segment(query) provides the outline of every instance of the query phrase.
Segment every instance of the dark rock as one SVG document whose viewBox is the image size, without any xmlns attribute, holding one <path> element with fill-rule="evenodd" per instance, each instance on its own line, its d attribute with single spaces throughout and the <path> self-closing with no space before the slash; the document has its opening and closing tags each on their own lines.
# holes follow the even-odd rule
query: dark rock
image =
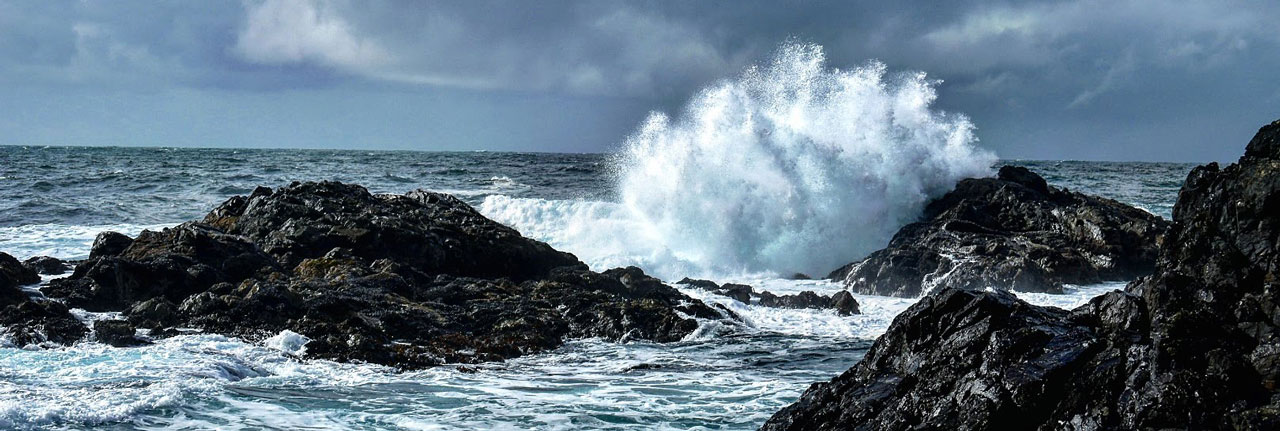
<svg viewBox="0 0 1280 431">
<path fill-rule="evenodd" d="M 675 284 L 686 285 L 695 288 L 709 291 L 719 295 L 729 297 L 743 303 L 750 303 L 752 295 L 755 293 L 752 287 L 747 285 L 728 283 L 722 286 L 710 280 L 683 278 Z"/>
<path fill-rule="evenodd" d="M 763 290 L 759 295 L 759 305 L 777 308 L 800 309 L 835 309 L 840 315 L 860 314 L 859 305 L 849 292 L 841 291 L 831 296 L 819 295 L 811 291 L 803 291 L 797 294 L 777 295 Z"/>
<path fill-rule="evenodd" d="M 715 293 L 732 298 L 740 302 L 746 303 L 750 303 L 751 298 L 754 293 L 754 289 L 748 285 L 730 283 L 726 283 L 719 288 L 714 290 Z"/>
<path fill-rule="evenodd" d="M 307 355 L 320 358 L 378 363 L 408 369 L 443 364 L 500 360 L 555 348 L 570 338 L 598 337 L 613 340 L 678 341 L 697 329 L 697 319 L 719 319 L 726 316 L 632 267 L 592 273 L 577 259 L 485 218 L 465 203 L 447 195 L 419 191 L 399 196 L 370 194 L 362 187 L 331 182 L 294 184 L 277 190 L 258 188 L 248 197 L 233 197 L 200 221 L 141 235 L 117 256 L 94 256 L 77 267 L 71 277 L 51 282 L 43 292 L 77 306 L 95 310 L 127 310 L 128 324 L 153 330 L 155 336 L 175 333 L 171 328 L 182 327 L 259 340 L 288 329 L 308 337 Z"/>
<path fill-rule="evenodd" d="M 125 314 L 129 322 L 138 327 L 154 329 L 161 329 L 176 326 L 179 322 L 179 313 L 176 305 L 161 296 L 134 304 Z"/>
<path fill-rule="evenodd" d="M 721 287 L 716 283 L 710 280 L 698 279 L 691 279 L 686 277 L 676 282 L 676 284 L 685 285 L 700 289 L 713 291 L 718 289 Z"/>
<path fill-rule="evenodd" d="M 762 292 L 760 300 L 760 305 L 768 307 L 797 309 L 814 308 L 812 309 L 824 308 L 830 304 L 830 298 L 818 295 L 814 292 L 810 291 L 803 291 L 798 294 L 778 296 L 768 292 Z"/>
<path fill-rule="evenodd" d="M 753 287 L 748 285 L 729 283 L 718 285 L 712 281 L 684 278 L 675 284 L 686 285 L 731 298 L 743 303 L 750 304 L 753 297 L 757 299 L 757 305 L 775 308 L 804 309 L 835 309 L 840 315 L 860 314 L 859 306 L 855 299 L 846 291 L 842 291 L 830 297 L 817 294 L 811 291 L 804 291 L 798 294 L 779 295 L 766 291 L 755 291 Z"/>
<path fill-rule="evenodd" d="M 1034 292 L 1060 292 L 1063 285 L 1130 280 L 1153 270 L 1160 235 L 1167 229 L 1168 222 L 1148 212 L 1111 200 L 1049 187 L 1044 179 L 1023 167 L 1003 166 L 997 178 L 968 179 L 960 182 L 953 191 L 927 205 L 923 221 L 907 225 L 897 232 L 887 247 L 831 273 L 828 277 L 846 282 L 850 289 L 858 293 L 912 297 L 934 289 L 951 287 L 973 289 L 995 288 Z"/>
<path fill-rule="evenodd" d="M 1130 284 L 1123 292 L 1111 292 L 1071 311 L 1029 305 L 1007 293 L 944 289 L 928 296 L 899 316 L 858 365 L 830 382 L 815 384 L 793 405 L 772 416 L 763 430 L 905 429 L 1038 429 L 1042 430 L 1189 429 L 1270 430 L 1280 428 L 1280 332 L 1280 247 L 1280 122 L 1263 127 L 1238 163 L 1221 170 L 1215 163 L 1199 167 L 1190 173 L 1174 209 L 1174 222 L 1160 248 L 1155 272 Z"/>
<path fill-rule="evenodd" d="M 1037 174 L 1022 166 L 1003 166 L 998 170 L 997 179 L 1005 181 L 1019 184 L 1033 191 L 1046 195 L 1052 193 L 1047 183 L 1047 181 Z"/>
<path fill-rule="evenodd" d="M 913 425 L 931 429 L 1036 429 L 1049 415 L 1057 401 L 1069 397 L 1059 377 L 1076 369 L 1075 361 L 1096 349 L 1096 335 L 1087 327 L 1072 324 L 1063 310 L 1030 306 L 1003 291 L 987 292 L 946 289 L 924 298 L 895 319 L 892 329 L 879 339 L 859 364 L 829 383 L 813 385 L 797 403 L 775 414 L 765 426 L 764 430 L 911 429 Z"/>
<path fill-rule="evenodd" d="M 47 256 L 39 256 L 33 257 L 22 262 L 24 266 L 39 274 L 52 275 L 59 275 L 63 274 L 71 268 L 66 262 L 59 259 Z"/>
<path fill-rule="evenodd" d="M 116 347 L 130 347 L 148 344 L 150 343 L 136 336 L 136 329 L 133 325 L 126 321 L 114 320 L 100 320 L 94 322 L 93 328 L 94 336 L 99 342 Z"/>
<path fill-rule="evenodd" d="M 95 239 L 91 247 L 90 257 L 105 257 L 116 256 L 122 253 L 125 249 L 129 247 L 133 240 L 126 235 L 116 232 L 107 231 L 98 234 Z"/>
<path fill-rule="evenodd" d="M 829 301 L 829 307 L 835 309 L 839 315 L 845 315 L 860 314 L 860 307 L 850 292 L 841 290 L 832 296 Z"/>
<path fill-rule="evenodd" d="M 73 343 L 84 336 L 85 326 L 72 316 L 64 305 L 51 301 L 35 300 L 22 290 L 20 286 L 37 283 L 40 279 L 39 275 L 10 255 L 0 252 L 0 330 L 7 342 L 17 346 L 50 342 L 65 344 Z"/>
<path fill-rule="evenodd" d="M 38 283 L 40 280 L 39 274 L 24 265 L 14 257 L 6 253 L 0 252 L 0 290 L 9 289 L 15 289 L 20 286 Z"/>
<path fill-rule="evenodd" d="M 208 289 L 216 283 L 242 280 L 249 277 L 283 271 L 273 258 L 263 252 L 254 244 L 241 237 L 224 233 L 210 226 L 198 223 L 186 223 L 160 232 L 144 231 L 122 252 L 112 256 L 94 257 L 77 266 L 71 277 L 51 281 L 42 291 L 48 296 L 65 300 L 68 305 L 92 311 L 123 310 L 134 302 L 163 297 L 172 302 L 179 302 L 188 296 Z"/>
<path fill-rule="evenodd" d="M 287 268 L 295 267 L 305 259 L 322 257 L 335 248 L 345 248 L 369 262 L 387 259 L 429 275 L 440 274 L 484 278 L 503 277 L 518 281 L 545 277 L 553 269 L 566 266 L 583 266 L 572 254 L 556 251 L 544 243 L 524 238 L 515 230 L 486 218 L 465 203 L 450 195 L 424 191 L 411 192 L 405 195 L 373 195 L 361 186 L 330 182 L 295 183 L 274 192 L 266 188 L 257 188 L 251 196 L 232 198 L 205 217 L 204 222 L 230 234 L 248 237 Z"/>
<path fill-rule="evenodd" d="M 87 331 L 86 326 L 73 316 L 65 305 L 54 301 L 28 299 L 16 304 L 0 307 L 0 328 L 4 328 L 6 340 L 16 346 L 36 345 L 47 342 L 65 345 L 71 344 L 83 338 Z"/>
</svg>

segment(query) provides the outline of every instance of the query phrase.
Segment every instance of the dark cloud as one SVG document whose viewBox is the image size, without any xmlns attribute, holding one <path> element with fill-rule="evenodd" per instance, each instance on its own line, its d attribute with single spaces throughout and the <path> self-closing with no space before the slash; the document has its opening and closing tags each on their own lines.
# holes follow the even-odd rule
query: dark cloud
<svg viewBox="0 0 1280 431">
<path fill-rule="evenodd" d="M 1156 5 L 1137 1 L 1009 2 L 753 2 L 471 2 L 256 0 L 242 2 L 113 2 L 91 0 L 76 2 L 0 2 L 0 107 L 15 114 L 0 122 L 3 143 L 295 146 L 443 149 L 472 148 L 556 151 L 607 150 L 620 141 L 650 109 L 674 110 L 696 90 L 766 58 L 783 40 L 794 39 L 824 45 L 832 67 L 851 68 L 877 58 L 896 70 L 921 70 L 940 80 L 938 107 L 972 117 L 984 145 L 1009 158 L 1223 160 L 1232 158 L 1258 125 L 1280 116 L 1280 33 L 1274 31 L 1280 5 L 1261 1 L 1186 1 Z"/>
</svg>

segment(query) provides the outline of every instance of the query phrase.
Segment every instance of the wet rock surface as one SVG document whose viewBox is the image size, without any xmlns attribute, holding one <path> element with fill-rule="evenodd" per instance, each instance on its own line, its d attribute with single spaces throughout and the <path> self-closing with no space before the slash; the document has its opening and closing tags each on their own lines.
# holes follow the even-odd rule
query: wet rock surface
<svg viewBox="0 0 1280 431">
<path fill-rule="evenodd" d="M 1106 281 L 1124 281 L 1151 273 L 1157 255 L 1158 239 L 1168 226 L 1167 221 L 1145 211 L 1111 200 L 1051 187 L 1038 175 L 1022 167 L 1002 166 L 997 178 L 968 179 L 960 182 L 953 191 L 927 205 L 923 221 L 905 226 L 895 235 L 887 247 L 833 272 L 828 277 L 845 282 L 853 292 L 891 296 L 914 297 L 933 289 L 948 288 L 984 289 L 990 287 L 1020 291 L 1060 293 L 1064 284 L 1088 284 Z"/>
<path fill-rule="evenodd" d="M 130 347 L 148 344 L 150 343 L 136 336 L 136 329 L 133 325 L 126 321 L 112 320 L 100 320 L 93 323 L 93 332 L 94 336 L 99 342 L 117 347 Z"/>
<path fill-rule="evenodd" d="M 0 252 L 0 339 L 0 344 L 11 344 L 20 346 L 48 342 L 63 344 L 72 343 L 82 338 L 86 332 L 85 326 L 72 316 L 66 306 L 58 302 L 34 299 L 26 292 L 22 291 L 21 286 L 34 284 L 40 281 L 39 274 L 10 255 Z"/>
<path fill-rule="evenodd" d="M 47 256 L 36 256 L 23 261 L 23 266 L 39 274 L 50 275 L 61 275 L 71 269 L 70 265 L 59 259 Z"/>
<path fill-rule="evenodd" d="M 91 246 L 90 257 L 98 257 L 115 256 L 120 254 L 132 244 L 132 239 L 125 235 L 117 232 L 107 231 L 98 234 Z"/>
<path fill-rule="evenodd" d="M 926 297 L 899 316 L 861 362 L 831 382 L 815 384 L 797 402 L 771 417 L 763 430 L 904 429 L 983 429 L 1099 430 L 1122 429 L 1232 429 L 1265 430 L 1280 428 L 1280 394 L 1276 382 L 1280 374 L 1280 297 L 1280 248 L 1280 123 L 1263 126 L 1238 163 L 1223 169 L 1212 163 L 1192 170 L 1174 209 L 1174 221 L 1160 249 L 1155 273 L 1071 311 L 1029 305 L 1004 292 L 944 289 Z"/>
<path fill-rule="evenodd" d="M 258 188 L 249 196 L 231 198 L 200 221 L 140 235 L 119 252 L 102 250 L 78 266 L 70 277 L 51 281 L 43 293 L 92 311 L 124 311 L 128 325 L 165 335 L 182 326 L 259 341 L 287 329 L 311 339 L 306 346 L 308 356 L 339 360 L 372 362 L 403 368 L 420 368 L 448 362 L 474 362 L 498 360 L 556 348 L 569 338 L 598 337 L 613 340 L 677 341 L 697 329 L 696 318 L 719 319 L 724 315 L 631 267 L 592 273 L 571 254 L 560 252 L 485 217 L 450 195 L 419 191 L 401 195 L 374 195 L 357 185 L 325 182 L 297 183 L 275 190 Z"/>
<path fill-rule="evenodd" d="M 820 295 L 811 291 L 803 291 L 797 294 L 778 295 L 767 291 L 756 291 L 752 286 L 740 284 L 728 283 L 721 285 L 709 280 L 693 279 L 685 278 L 675 283 L 693 287 L 731 298 L 743 303 L 751 304 L 754 297 L 756 305 L 775 308 L 802 309 L 834 309 L 839 314 L 843 315 L 860 314 L 859 305 L 849 292 L 842 291 L 830 296 Z"/>
</svg>

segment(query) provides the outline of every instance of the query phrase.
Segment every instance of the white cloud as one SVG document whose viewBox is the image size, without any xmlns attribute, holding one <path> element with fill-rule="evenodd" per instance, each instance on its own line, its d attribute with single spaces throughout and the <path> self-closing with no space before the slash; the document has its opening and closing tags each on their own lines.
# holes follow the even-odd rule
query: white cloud
<svg viewBox="0 0 1280 431">
<path fill-rule="evenodd" d="M 355 34 L 351 26 L 336 10 L 333 3 L 325 0 L 263 0 L 245 2 L 246 22 L 232 51 L 249 61 L 262 64 L 285 64 L 311 62 L 345 71 L 366 73 L 380 70 L 390 62 L 390 55 L 375 41 Z"/>
<path fill-rule="evenodd" d="M 244 3 L 245 17 L 232 52 L 245 61 L 260 64 L 311 64 L 378 80 L 469 89 L 563 92 L 576 95 L 653 96 L 657 93 L 683 93 L 692 89 L 676 88 L 690 82 L 704 82 L 739 70 L 749 58 L 722 48 L 688 17 L 674 17 L 620 3 L 512 4 L 498 4 L 493 7 L 469 7 L 448 3 L 411 3 L 392 8 L 333 0 L 249 0 Z M 539 17 L 555 20 L 538 22 Z"/>
</svg>

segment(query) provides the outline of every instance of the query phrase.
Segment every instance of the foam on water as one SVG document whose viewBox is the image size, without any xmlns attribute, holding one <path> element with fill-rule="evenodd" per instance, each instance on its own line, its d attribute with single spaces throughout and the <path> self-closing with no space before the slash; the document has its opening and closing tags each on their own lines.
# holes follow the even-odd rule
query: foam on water
<svg viewBox="0 0 1280 431">
<path fill-rule="evenodd" d="M 758 427 L 770 414 L 793 401 L 811 382 L 827 380 L 858 361 L 872 342 L 914 299 L 856 295 L 862 315 L 840 316 L 826 310 L 786 310 L 747 305 L 699 290 L 681 287 L 684 292 L 705 301 L 724 305 L 743 317 L 745 324 L 722 332 L 710 327 L 702 336 L 671 344 L 578 340 L 552 352 L 473 367 L 474 372 L 445 367 L 402 374 L 381 366 L 304 359 L 306 338 L 287 330 L 256 344 L 216 335 L 182 335 L 137 348 L 113 348 L 90 341 L 66 348 L 25 350 L 0 347 L 0 428 L 231 429 L 292 428 L 345 429 L 690 429 L 748 429 Z M 809 290 L 827 294 L 840 290 L 839 284 L 821 280 L 725 279 L 723 282 L 747 282 L 780 294 Z M 1068 288 L 1066 295 L 1018 294 L 1033 303 L 1071 308 L 1120 284 Z"/>
<path fill-rule="evenodd" d="M 50 256 L 62 259 L 83 259 L 88 257 L 88 251 L 98 233 L 106 231 L 115 231 L 133 237 L 144 230 L 159 230 L 175 224 L 145 225 L 123 224 L 82 226 L 53 224 L 24 225 L 0 227 L 0 244 L 4 247 L 3 251 L 21 258 L 35 256 Z"/>
<path fill-rule="evenodd" d="M 483 205 L 487 213 L 520 229 L 539 230 L 538 222 L 568 225 L 559 244 L 591 262 L 611 262 L 624 255 L 647 264 L 645 269 L 663 276 L 722 274 L 765 272 L 822 274 L 883 246 L 897 229 L 916 218 L 926 201 L 950 190 L 959 179 L 989 175 L 995 157 L 974 147 L 973 125 L 963 116 L 945 114 L 929 108 L 936 96 L 933 84 L 923 73 L 887 74 L 885 65 L 875 62 L 850 70 L 828 68 L 820 45 L 787 44 L 767 63 L 700 92 L 677 118 L 654 112 L 627 141 L 617 161 L 619 207 L 603 211 L 570 209 L 570 219 L 509 217 L 509 213 L 552 212 L 536 201 L 489 198 Z M 508 205 L 533 205 L 537 209 L 508 209 Z"/>
</svg>

